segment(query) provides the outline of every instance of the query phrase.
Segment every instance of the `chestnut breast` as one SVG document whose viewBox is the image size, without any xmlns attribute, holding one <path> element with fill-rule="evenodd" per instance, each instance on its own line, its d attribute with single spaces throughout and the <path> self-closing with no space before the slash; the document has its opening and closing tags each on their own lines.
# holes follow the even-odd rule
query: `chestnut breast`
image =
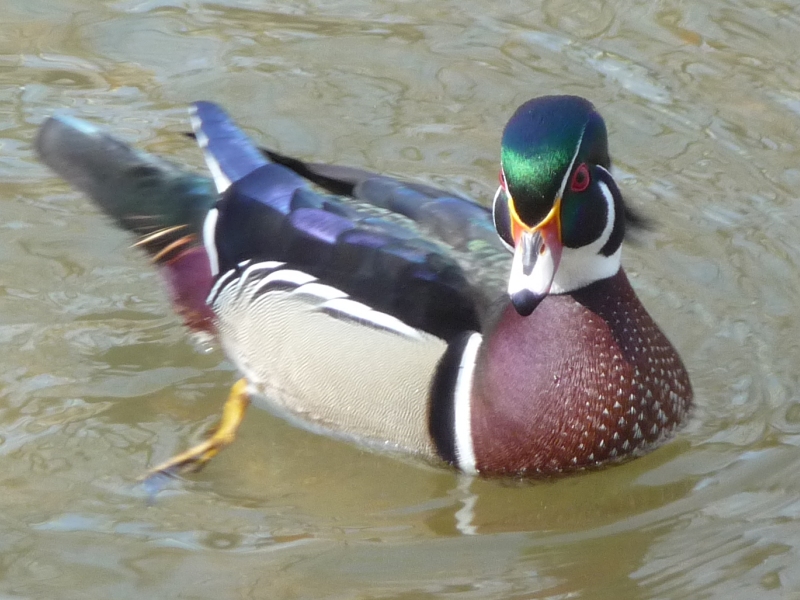
<svg viewBox="0 0 800 600">
<path fill-rule="evenodd" d="M 686 415 L 692 400 L 691 383 L 680 357 L 637 298 L 622 269 L 615 276 L 594 283 L 573 293 L 547 296 L 529 317 L 520 317 L 510 305 L 504 309 L 493 330 L 486 334 L 473 385 L 471 423 L 476 466 L 481 473 L 554 474 L 588 468 L 644 452 L 670 434 Z"/>
</svg>

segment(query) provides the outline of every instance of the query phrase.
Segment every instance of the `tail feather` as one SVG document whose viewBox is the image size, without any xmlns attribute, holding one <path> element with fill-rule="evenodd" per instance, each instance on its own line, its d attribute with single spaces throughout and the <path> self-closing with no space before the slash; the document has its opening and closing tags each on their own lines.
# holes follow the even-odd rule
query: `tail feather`
<svg viewBox="0 0 800 600">
<path fill-rule="evenodd" d="M 204 302 L 211 287 L 211 274 L 208 258 L 202 244 L 202 233 L 205 217 L 216 201 L 217 195 L 211 180 L 194 174 L 169 162 L 136 150 L 89 123 L 67 116 L 49 118 L 41 127 L 36 140 L 36 149 L 42 161 L 65 180 L 87 195 L 123 228 L 135 233 L 139 238 L 135 245 L 144 248 L 158 265 L 168 285 L 175 308 L 192 328 L 213 331 L 213 315 Z"/>
<path fill-rule="evenodd" d="M 91 124 L 68 116 L 50 117 L 41 127 L 36 140 L 36 149 L 41 160 L 55 172 L 93 200 L 122 227 L 141 237 L 137 245 L 143 246 L 156 260 L 170 257 L 171 249 L 199 243 L 204 218 L 217 199 L 213 184 L 208 178 L 199 176 L 162 159 L 134 149 Z"/>
</svg>

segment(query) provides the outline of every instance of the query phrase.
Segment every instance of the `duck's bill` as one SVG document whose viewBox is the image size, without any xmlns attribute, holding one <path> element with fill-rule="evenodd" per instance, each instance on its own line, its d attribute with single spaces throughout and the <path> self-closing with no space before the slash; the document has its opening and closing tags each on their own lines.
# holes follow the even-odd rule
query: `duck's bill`
<svg viewBox="0 0 800 600">
<path fill-rule="evenodd" d="M 563 247 L 560 240 L 557 218 L 532 230 L 517 232 L 514 249 L 514 254 L 509 282 L 508 291 L 513 306 L 521 316 L 529 316 L 549 292 L 559 265 Z"/>
</svg>

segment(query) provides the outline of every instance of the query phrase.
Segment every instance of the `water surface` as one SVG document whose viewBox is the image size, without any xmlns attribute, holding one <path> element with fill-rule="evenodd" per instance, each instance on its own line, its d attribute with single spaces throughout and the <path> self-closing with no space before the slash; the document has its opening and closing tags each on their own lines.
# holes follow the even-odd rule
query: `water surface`
<svg viewBox="0 0 800 600">
<path fill-rule="evenodd" d="M 785 598 L 800 594 L 800 427 L 798 294 L 800 150 L 800 9 L 786 2 L 733 0 L 538 2 L 259 1 L 0 0 L 0 490 L 0 595 L 11 598 L 551 598 Z M 262 411 L 250 411 L 238 442 L 197 476 L 175 482 L 151 506 L 135 480 L 145 469 L 201 439 L 237 376 L 219 350 L 196 344 L 171 312 L 158 278 L 127 236 L 35 161 L 30 145 L 39 122 L 58 109 L 98 122 L 144 148 L 201 169 L 199 153 L 183 137 L 186 103 L 200 98 L 221 102 L 255 138 L 283 152 L 406 175 L 488 201 L 496 183 L 499 132 L 517 104 L 546 92 L 588 96 L 605 115 L 623 194 L 657 223 L 657 228 L 625 251 L 623 262 L 644 302 L 682 353 L 696 390 L 696 414 L 675 441 L 644 459 L 599 473 L 533 485 L 470 480 L 298 431 Z"/>
</svg>

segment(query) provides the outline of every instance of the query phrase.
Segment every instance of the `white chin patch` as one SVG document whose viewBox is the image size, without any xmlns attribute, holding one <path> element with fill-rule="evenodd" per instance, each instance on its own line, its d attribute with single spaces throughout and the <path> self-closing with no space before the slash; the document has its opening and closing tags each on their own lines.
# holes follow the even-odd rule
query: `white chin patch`
<svg viewBox="0 0 800 600">
<path fill-rule="evenodd" d="M 619 271 L 620 265 L 621 247 L 612 256 L 604 256 L 600 254 L 586 254 L 585 247 L 577 249 L 563 248 L 561 263 L 551 286 L 550 293 L 555 294 L 567 293 L 579 289 L 599 280 L 613 276 Z"/>
</svg>

